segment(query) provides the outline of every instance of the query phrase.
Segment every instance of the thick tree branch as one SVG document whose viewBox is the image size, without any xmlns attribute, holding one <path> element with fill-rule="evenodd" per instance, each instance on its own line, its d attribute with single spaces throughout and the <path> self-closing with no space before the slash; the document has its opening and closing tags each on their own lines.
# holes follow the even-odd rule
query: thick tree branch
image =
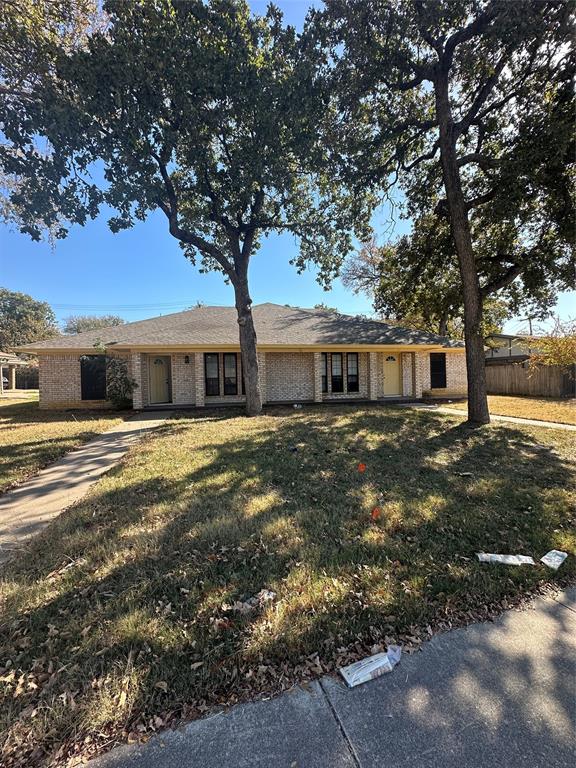
<svg viewBox="0 0 576 768">
<path fill-rule="evenodd" d="M 225 255 L 217 246 L 192 232 L 181 227 L 178 222 L 178 202 L 176 192 L 165 164 L 159 155 L 153 152 L 152 157 L 156 160 L 165 187 L 168 203 L 162 200 L 157 201 L 159 206 L 168 219 L 170 234 L 177 239 L 186 244 L 196 248 L 205 255 L 215 259 L 233 283 L 236 277 L 235 272 Z"/>
<path fill-rule="evenodd" d="M 513 282 L 523 271 L 523 267 L 517 264 L 513 264 L 501 277 L 495 279 L 481 287 L 481 296 L 484 298 L 490 294 L 507 286 Z"/>
<path fill-rule="evenodd" d="M 495 67 L 492 75 L 482 85 L 472 103 L 472 104 L 465 117 L 455 124 L 455 135 L 456 137 L 466 133 L 476 118 L 480 109 L 484 105 L 497 83 L 501 73 L 508 60 L 507 54 L 503 54 Z"/>
<path fill-rule="evenodd" d="M 471 200 L 466 201 L 466 206 L 467 212 L 479 206 L 491 201 L 495 197 L 496 191 L 491 189 L 490 191 L 471 199 Z"/>
<path fill-rule="evenodd" d="M 479 153 L 474 152 L 463 156 L 458 159 L 458 166 L 461 167 L 474 163 L 484 170 L 496 169 L 500 163 L 496 160 L 488 157 Z"/>
<path fill-rule="evenodd" d="M 498 15 L 498 8 L 496 2 L 491 2 L 485 10 L 481 13 L 467 26 L 459 30 L 449 37 L 444 48 L 444 63 L 450 66 L 455 49 L 461 44 L 466 42 L 483 33 L 486 28 Z"/>
</svg>

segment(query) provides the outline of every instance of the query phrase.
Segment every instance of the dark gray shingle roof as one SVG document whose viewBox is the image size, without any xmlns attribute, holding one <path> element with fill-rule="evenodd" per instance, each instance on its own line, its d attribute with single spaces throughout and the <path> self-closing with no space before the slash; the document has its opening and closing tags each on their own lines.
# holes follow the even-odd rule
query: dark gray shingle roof
<svg viewBox="0 0 576 768">
<path fill-rule="evenodd" d="M 400 327 L 379 321 L 327 311 L 306 309 L 267 303 L 252 307 L 258 343 L 263 346 L 286 345 L 348 345 L 363 344 L 386 345 L 439 345 L 445 347 L 463 347 L 463 343 L 432 334 Z M 106 345 L 130 346 L 149 345 L 167 346 L 192 345 L 238 345 L 237 315 L 234 307 L 209 306 L 197 308 L 164 316 L 58 338 L 23 346 L 22 350 L 60 349 L 69 350 L 89 348 L 100 342 Z"/>
</svg>

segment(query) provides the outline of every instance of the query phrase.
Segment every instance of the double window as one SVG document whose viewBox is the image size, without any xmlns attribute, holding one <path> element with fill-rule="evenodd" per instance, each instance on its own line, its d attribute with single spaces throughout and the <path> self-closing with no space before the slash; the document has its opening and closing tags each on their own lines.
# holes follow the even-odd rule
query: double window
<svg viewBox="0 0 576 768">
<path fill-rule="evenodd" d="M 358 353 L 346 353 L 345 358 L 344 353 L 336 352 L 331 353 L 322 353 L 321 364 L 322 393 L 342 393 L 347 392 L 354 393 L 359 392 L 359 366 Z M 346 366 L 346 374 L 344 374 L 344 362 Z M 330 372 L 330 378 L 328 378 L 328 369 Z M 330 381 L 330 388 L 327 386 Z"/>
<path fill-rule="evenodd" d="M 105 355 L 83 355 L 80 360 L 81 370 L 81 400 L 102 400 L 106 399 L 106 359 Z"/>
<path fill-rule="evenodd" d="M 236 395 L 240 393 L 238 372 L 239 364 L 237 353 L 223 353 L 221 362 L 219 353 L 207 353 L 204 355 L 205 375 L 205 396 Z M 221 385 L 221 373 L 223 380 L 223 388 Z"/>
</svg>

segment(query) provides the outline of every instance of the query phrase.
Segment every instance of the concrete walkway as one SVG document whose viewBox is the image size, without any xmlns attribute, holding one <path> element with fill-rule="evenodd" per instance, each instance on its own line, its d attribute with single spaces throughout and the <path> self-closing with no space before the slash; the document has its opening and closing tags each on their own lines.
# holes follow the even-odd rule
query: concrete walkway
<svg viewBox="0 0 576 768">
<path fill-rule="evenodd" d="M 8 559 L 11 552 L 21 547 L 29 537 L 37 533 L 65 509 L 83 497 L 96 480 L 121 460 L 131 446 L 145 433 L 159 426 L 171 414 L 158 412 L 146 412 L 135 416 L 115 426 L 79 448 L 69 453 L 16 488 L 0 496 L 0 564 Z"/>
<path fill-rule="evenodd" d="M 156 736 L 146 744 L 121 747 L 87 764 L 92 768 L 334 768 L 487 768 L 515 768 L 526 765 L 567 768 L 576 764 L 575 738 L 576 712 L 576 587 L 555 598 L 539 598 L 528 609 L 509 611 L 493 623 L 483 623 L 434 637 L 419 653 L 404 657 L 392 673 L 350 691 L 336 677 L 327 677 L 305 688 L 298 688 L 275 699 L 241 705 L 223 713 Z"/>
<path fill-rule="evenodd" d="M 505 422 L 523 425 L 551 428 L 568 431 L 576 431 L 576 425 L 516 417 L 496 415 L 491 413 L 489 418 L 493 421 Z M 431 410 L 437 413 L 458 416 L 466 418 L 468 415 L 466 411 L 452 408 L 444 407 L 432 404 L 410 404 L 402 407 L 408 407 L 423 410 Z"/>
</svg>

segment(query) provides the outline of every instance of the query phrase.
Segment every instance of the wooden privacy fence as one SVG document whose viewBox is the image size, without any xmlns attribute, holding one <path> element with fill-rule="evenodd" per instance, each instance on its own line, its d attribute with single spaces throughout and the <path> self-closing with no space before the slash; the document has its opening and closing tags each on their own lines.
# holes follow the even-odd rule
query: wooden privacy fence
<svg viewBox="0 0 576 768">
<path fill-rule="evenodd" d="M 531 371 L 521 363 L 508 363 L 496 365 L 486 365 L 487 388 L 488 394 L 511 395 L 524 395 L 558 397 L 567 396 L 576 396 L 576 379 L 573 372 L 569 373 L 556 366 L 542 366 L 535 370 Z"/>
</svg>

